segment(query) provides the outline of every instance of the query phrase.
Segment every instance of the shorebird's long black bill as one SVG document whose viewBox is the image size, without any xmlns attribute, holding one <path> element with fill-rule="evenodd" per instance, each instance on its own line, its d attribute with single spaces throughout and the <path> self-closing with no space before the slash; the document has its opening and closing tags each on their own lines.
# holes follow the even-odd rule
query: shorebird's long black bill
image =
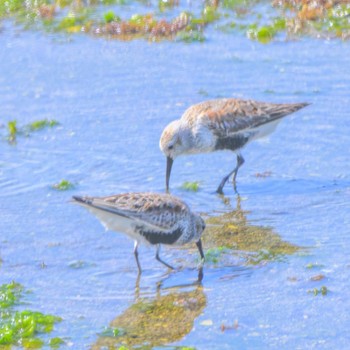
<svg viewBox="0 0 350 350">
<path fill-rule="evenodd" d="M 173 159 L 171 157 L 167 157 L 166 174 L 166 189 L 168 192 L 169 188 L 169 183 L 171 171 L 173 163 Z"/>
</svg>

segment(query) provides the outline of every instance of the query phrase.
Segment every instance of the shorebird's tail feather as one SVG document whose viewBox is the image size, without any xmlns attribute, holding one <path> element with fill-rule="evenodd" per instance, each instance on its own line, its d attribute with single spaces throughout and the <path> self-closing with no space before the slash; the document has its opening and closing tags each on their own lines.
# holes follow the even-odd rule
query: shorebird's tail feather
<svg viewBox="0 0 350 350">
<path fill-rule="evenodd" d="M 104 202 L 99 200 L 98 198 L 88 197 L 77 196 L 73 196 L 73 198 L 77 203 L 87 207 L 89 208 L 93 208 L 111 213 L 112 214 L 131 219 L 131 217 L 127 215 L 124 211 L 118 209 L 118 208 L 108 205 Z"/>
<path fill-rule="evenodd" d="M 310 103 L 294 103 L 292 104 L 282 104 L 270 105 L 267 110 L 268 118 L 258 119 L 254 127 L 250 129 L 251 133 L 251 140 L 262 138 L 267 136 L 273 132 L 276 128 L 279 123 L 282 119 L 284 117 L 288 115 L 301 109 Z"/>
<path fill-rule="evenodd" d="M 289 104 L 279 104 L 273 105 L 273 106 L 269 112 L 270 118 L 270 120 L 273 120 L 281 118 L 297 111 L 311 104 L 309 103 L 291 103 Z"/>
<path fill-rule="evenodd" d="M 89 197 L 75 196 L 71 197 L 77 202 L 79 203 L 88 205 L 91 204 L 91 198 Z"/>
</svg>

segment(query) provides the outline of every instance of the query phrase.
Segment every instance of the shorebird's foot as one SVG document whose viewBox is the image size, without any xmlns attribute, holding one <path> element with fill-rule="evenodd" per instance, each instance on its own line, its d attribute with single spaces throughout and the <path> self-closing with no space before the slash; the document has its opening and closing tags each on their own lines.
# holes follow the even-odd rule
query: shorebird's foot
<svg viewBox="0 0 350 350">
<path fill-rule="evenodd" d="M 216 191 L 216 193 L 221 195 L 225 194 L 223 192 L 223 188 L 228 180 L 231 174 L 231 173 L 229 174 L 223 178 L 221 182 Z"/>
<path fill-rule="evenodd" d="M 222 188 L 218 187 L 218 188 L 214 193 L 218 194 L 219 195 L 224 195 Z"/>
</svg>

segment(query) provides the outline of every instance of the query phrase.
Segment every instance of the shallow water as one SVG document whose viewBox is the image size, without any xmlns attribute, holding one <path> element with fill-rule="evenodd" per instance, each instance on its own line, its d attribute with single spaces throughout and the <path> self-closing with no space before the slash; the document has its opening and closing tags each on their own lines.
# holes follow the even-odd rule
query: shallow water
<svg viewBox="0 0 350 350">
<path fill-rule="evenodd" d="M 71 38 L 19 30 L 6 22 L 0 37 L 0 90 L 2 123 L 16 119 L 19 125 L 46 118 L 59 120 L 60 126 L 17 138 L 16 144 L 6 143 L 6 127 L 2 128 L 0 175 L 1 284 L 16 280 L 32 291 L 26 298 L 31 308 L 64 317 L 51 335 L 65 338 L 67 348 L 82 349 L 108 347 L 114 342 L 100 334 L 108 327 L 126 327 L 141 301 L 160 313 L 164 307 L 164 327 L 179 329 L 155 341 L 151 323 L 144 326 L 138 340 L 128 346 L 149 344 L 157 349 L 190 346 L 199 349 L 280 349 L 345 348 L 350 344 L 349 327 L 350 228 L 349 123 L 349 43 L 304 39 L 294 42 L 276 42 L 265 46 L 238 36 L 232 36 L 213 30 L 207 32 L 207 41 L 201 44 L 161 43 L 153 44 L 140 40 L 126 43 L 93 39 L 79 35 Z M 225 199 L 213 194 L 221 178 L 234 167 L 235 158 L 230 152 L 180 158 L 174 164 L 171 182 L 172 193 L 181 197 L 195 210 L 219 223 L 223 215 L 231 213 L 233 225 L 246 235 L 253 230 L 266 232 L 252 249 L 236 250 L 205 264 L 201 284 L 198 280 L 197 250 L 162 249 L 163 258 L 182 268 L 169 274 L 154 258 L 154 249 L 141 247 L 140 258 L 144 271 L 139 282 L 132 250 L 133 243 L 122 235 L 106 231 L 92 215 L 68 202 L 73 194 L 105 195 L 129 191 L 164 191 L 165 160 L 158 147 L 159 136 L 167 123 L 179 117 L 189 105 L 215 97 L 240 97 L 277 102 L 312 102 L 310 106 L 284 120 L 269 139 L 250 144 L 243 153 L 246 160 L 238 175 L 238 197 L 231 186 L 225 187 Z M 267 254 L 271 236 L 296 248 L 294 254 Z M 74 190 L 59 192 L 50 187 L 62 179 L 67 179 L 76 185 Z M 184 181 L 200 181 L 200 190 L 196 193 L 181 190 Z M 313 296 L 313 289 L 326 286 L 329 294 Z M 169 305 L 179 305 L 179 313 L 170 318 Z M 253 263 L 246 257 L 265 254 Z M 309 279 L 318 275 L 326 276 L 320 282 Z M 258 177 L 265 172 L 271 172 L 270 176 Z"/>
</svg>

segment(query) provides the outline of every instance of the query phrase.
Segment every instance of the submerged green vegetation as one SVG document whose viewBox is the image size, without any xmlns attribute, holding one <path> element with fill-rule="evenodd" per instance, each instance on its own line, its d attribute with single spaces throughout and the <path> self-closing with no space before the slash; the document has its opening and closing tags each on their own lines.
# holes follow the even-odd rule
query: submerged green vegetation
<svg viewBox="0 0 350 350">
<path fill-rule="evenodd" d="M 345 40 L 350 38 L 350 3 L 333 0 L 324 1 L 320 0 L 208 0 L 194 5 L 178 0 L 153 0 L 147 2 L 136 0 L 93 0 L 86 2 L 79 0 L 0 0 L 0 19 L 12 18 L 19 24 L 26 28 L 33 27 L 50 32 L 77 33 L 83 33 L 99 37 L 106 37 L 110 39 L 127 40 L 142 38 L 150 41 L 171 40 L 187 42 L 201 42 L 205 40 L 206 28 L 210 25 L 231 35 L 243 35 L 250 39 L 266 44 L 274 40 L 294 39 L 300 36 L 306 35 L 315 37 L 340 38 Z M 124 15 L 126 6 L 135 8 L 135 14 L 131 15 Z"/>
<path fill-rule="evenodd" d="M 12 283 L 0 285 L 0 348 L 9 349 L 13 346 L 19 346 L 25 348 L 39 348 L 49 345 L 56 348 L 65 342 L 60 338 L 52 338 L 48 341 L 46 334 L 50 333 L 53 330 L 55 323 L 60 322 L 62 319 L 56 316 L 43 314 L 44 313 L 28 310 L 21 311 L 15 310 L 15 306 L 19 304 L 23 296 L 24 290 L 23 286 L 15 282 L 10 282 Z"/>
<path fill-rule="evenodd" d="M 185 181 L 181 187 L 181 189 L 188 191 L 190 191 L 197 192 L 199 189 L 199 182 L 190 182 L 186 181 L 186 183 Z"/>
<path fill-rule="evenodd" d="M 8 136 L 7 138 L 10 143 L 15 142 L 17 134 L 18 134 L 17 123 L 17 121 L 15 120 L 11 121 L 9 121 L 7 126 L 8 130 Z"/>
<path fill-rule="evenodd" d="M 17 137 L 20 136 L 28 136 L 32 133 L 47 128 L 51 128 L 56 126 L 59 125 L 59 121 L 53 120 L 44 119 L 42 120 L 38 120 L 28 124 L 27 125 L 19 126 L 16 120 L 12 120 L 7 123 L 7 136 L 6 138 L 9 143 L 14 143 L 17 141 Z"/>
<path fill-rule="evenodd" d="M 23 291 L 23 287 L 19 284 L 15 282 L 12 282 L 8 284 L 4 284 L 0 286 L 0 308 L 3 313 L 3 309 L 7 309 L 14 306 L 18 301 L 21 296 Z"/>
<path fill-rule="evenodd" d="M 234 257 L 241 260 L 243 265 L 260 265 L 272 261 L 283 261 L 287 255 L 293 254 L 299 251 L 300 247 L 282 240 L 280 236 L 272 231 L 272 229 L 268 227 L 253 225 L 247 220 L 246 213 L 238 207 L 238 209 L 219 215 L 209 217 L 206 221 L 207 226 L 203 235 L 203 243 L 206 248 L 206 263 L 215 264 L 225 263 L 229 259 Z"/>
<path fill-rule="evenodd" d="M 69 181 L 65 179 L 64 179 L 59 182 L 53 185 L 52 186 L 53 189 L 60 191 L 66 191 L 74 188 L 75 187 L 74 184 Z"/>
<path fill-rule="evenodd" d="M 213 263 L 215 264 L 219 262 L 222 257 L 223 254 L 230 252 L 230 249 L 224 246 L 220 246 L 218 247 L 214 247 L 210 248 L 205 251 L 205 259 L 206 263 Z"/>
<path fill-rule="evenodd" d="M 318 289 L 319 288 L 315 288 L 313 289 L 308 291 L 308 293 L 315 295 L 313 296 L 323 295 L 321 296 L 326 296 L 328 293 L 328 288 L 326 286 L 322 286 Z"/>
<path fill-rule="evenodd" d="M 56 126 L 60 124 L 55 120 L 52 120 L 44 119 L 42 120 L 34 121 L 26 126 L 27 129 L 32 132 L 35 131 L 41 130 L 48 127 L 50 128 Z"/>
</svg>

